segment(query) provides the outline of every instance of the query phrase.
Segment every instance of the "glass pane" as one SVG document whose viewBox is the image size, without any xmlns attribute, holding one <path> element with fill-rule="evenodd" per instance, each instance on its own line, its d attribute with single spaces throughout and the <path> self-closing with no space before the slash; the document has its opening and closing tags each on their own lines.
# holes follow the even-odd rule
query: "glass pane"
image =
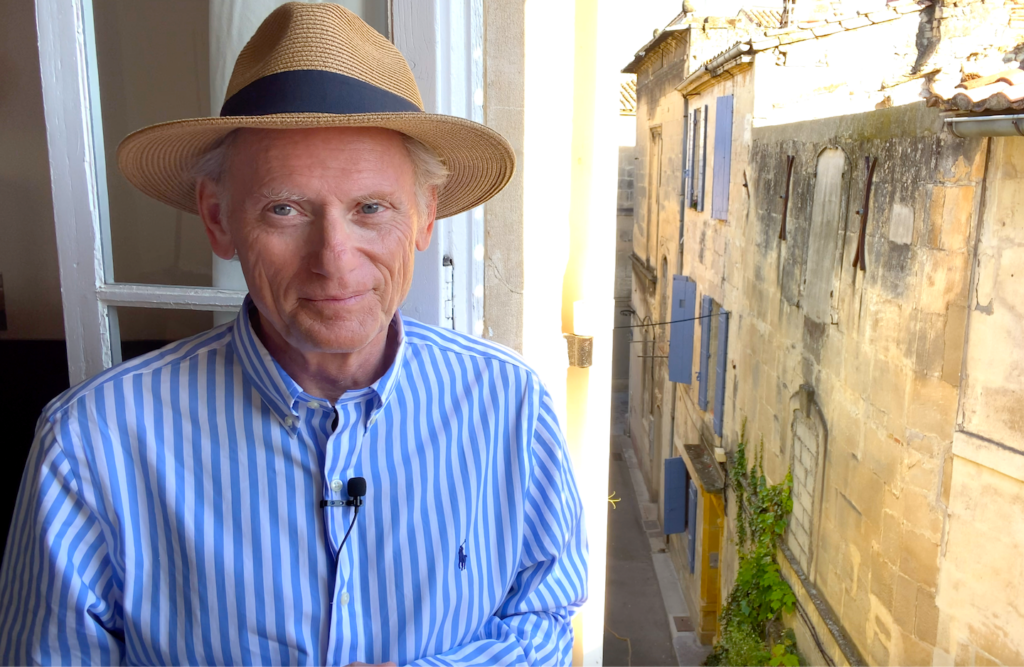
<svg viewBox="0 0 1024 667">
<path fill-rule="evenodd" d="M 125 360 L 159 348 L 169 343 L 206 331 L 213 327 L 213 313 L 201 311 L 120 307 L 117 311 L 121 340 L 122 359 Z"/>
<path fill-rule="evenodd" d="M 223 100 L 217 99 L 211 105 L 210 4 L 223 2 L 259 14 L 252 22 L 255 27 L 280 1 L 262 2 L 251 0 L 92 0 L 94 18 L 110 216 L 111 243 L 115 281 L 155 284 L 210 286 L 212 282 L 212 255 L 200 219 L 154 201 L 137 191 L 121 176 L 116 163 L 116 147 L 128 133 L 146 126 L 171 120 L 209 116 L 213 107 L 219 108 Z M 339 4 L 349 7 L 386 36 L 388 32 L 388 0 L 342 0 Z"/>
<path fill-rule="evenodd" d="M 114 276 L 118 282 L 211 286 L 211 253 L 200 220 L 152 200 L 133 188 L 117 169 L 116 150 L 119 143 L 129 132 L 158 122 L 209 115 L 209 0 L 93 0 L 93 6 L 105 149 Z"/>
</svg>

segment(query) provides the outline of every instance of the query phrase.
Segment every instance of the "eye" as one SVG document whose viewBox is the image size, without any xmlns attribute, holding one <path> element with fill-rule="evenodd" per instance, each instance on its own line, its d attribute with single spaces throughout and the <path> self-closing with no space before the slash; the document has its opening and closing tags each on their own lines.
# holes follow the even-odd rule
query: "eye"
<svg viewBox="0 0 1024 667">
<path fill-rule="evenodd" d="M 359 209 L 362 214 L 371 215 L 377 213 L 381 210 L 381 205 L 377 203 L 363 203 Z"/>
<path fill-rule="evenodd" d="M 272 207 L 272 211 L 275 215 L 287 217 L 293 214 L 295 210 L 292 206 L 285 204 L 277 204 Z"/>
</svg>

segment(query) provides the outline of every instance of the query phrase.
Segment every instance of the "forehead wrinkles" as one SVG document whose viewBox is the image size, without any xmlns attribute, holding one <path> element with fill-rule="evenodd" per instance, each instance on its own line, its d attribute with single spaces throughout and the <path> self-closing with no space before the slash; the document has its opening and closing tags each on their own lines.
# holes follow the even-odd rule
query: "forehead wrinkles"
<svg viewBox="0 0 1024 667">
<path fill-rule="evenodd" d="M 279 131 L 278 134 L 257 133 L 244 135 L 232 157 L 232 171 L 239 175 L 238 183 L 250 191 L 244 194 L 282 195 L 289 194 L 306 197 L 314 193 L 313 189 L 334 193 L 345 189 L 348 196 L 360 196 L 372 192 L 414 190 L 416 185 L 415 168 L 401 140 L 387 136 L 338 135 L 322 137 L 306 133 L 290 135 L 293 131 Z"/>
</svg>

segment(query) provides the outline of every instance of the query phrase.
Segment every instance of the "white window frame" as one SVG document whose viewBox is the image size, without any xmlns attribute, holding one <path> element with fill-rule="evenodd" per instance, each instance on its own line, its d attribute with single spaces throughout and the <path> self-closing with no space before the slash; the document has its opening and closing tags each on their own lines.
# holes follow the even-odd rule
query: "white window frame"
<svg viewBox="0 0 1024 667">
<path fill-rule="evenodd" d="M 74 385 L 121 361 L 117 307 L 236 311 L 246 292 L 214 288 L 116 283 L 113 272 L 102 125 L 92 0 L 35 0 L 42 86 L 70 383 Z M 393 0 L 391 15 L 394 40 L 411 63 L 428 110 L 483 121 L 482 0 Z M 479 333 L 482 320 L 483 244 L 483 211 L 481 207 L 437 223 L 431 248 L 418 256 L 413 287 L 403 311 L 426 322 Z M 444 259 L 451 258 L 447 272 Z"/>
<path fill-rule="evenodd" d="M 484 87 L 483 54 L 483 0 L 391 0 L 391 31 L 395 44 L 408 60 L 416 80 L 427 112 L 453 115 L 482 123 Z M 483 329 L 484 221 L 483 205 L 467 212 L 437 221 L 430 247 L 417 256 L 412 286 L 403 307 L 403 313 L 419 320 L 479 336 Z"/>
</svg>

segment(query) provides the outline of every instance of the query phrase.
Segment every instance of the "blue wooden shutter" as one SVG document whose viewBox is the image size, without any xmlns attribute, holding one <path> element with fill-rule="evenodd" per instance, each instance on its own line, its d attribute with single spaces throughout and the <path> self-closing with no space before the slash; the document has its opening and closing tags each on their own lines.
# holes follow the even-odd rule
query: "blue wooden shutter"
<svg viewBox="0 0 1024 667">
<path fill-rule="evenodd" d="M 671 316 L 669 358 L 669 380 L 683 384 L 692 384 L 693 366 L 692 356 L 694 344 L 694 315 L 696 307 L 696 283 L 685 276 L 673 275 Z"/>
<path fill-rule="evenodd" d="M 698 377 L 699 382 L 698 389 L 698 405 L 701 410 L 707 411 L 708 393 L 708 377 L 710 349 L 710 337 L 711 323 L 710 318 L 712 311 L 712 298 L 706 295 L 702 297 L 701 312 L 701 320 L 700 369 Z"/>
<path fill-rule="evenodd" d="M 733 95 L 717 97 L 713 174 L 712 209 L 711 217 L 720 220 L 727 220 L 728 213 L 731 167 L 732 129 L 733 125 Z"/>
<path fill-rule="evenodd" d="M 680 186 L 680 210 L 679 217 L 681 223 L 684 217 L 684 212 L 688 204 L 687 198 L 688 184 L 690 177 L 690 168 L 688 160 L 688 146 L 690 115 L 683 119 L 682 150 L 681 154 L 682 168 L 682 178 Z M 682 225 L 680 228 L 680 241 L 682 237 Z"/>
<path fill-rule="evenodd" d="M 703 111 L 703 126 L 702 130 L 703 138 L 701 144 L 699 187 L 697 201 L 697 211 L 704 211 L 704 204 L 706 185 L 707 129 L 708 131 L 708 106 L 705 105 Z"/>
<path fill-rule="evenodd" d="M 684 474 L 685 478 L 683 483 L 684 511 L 685 519 L 684 532 L 689 529 L 690 524 L 689 519 L 689 489 L 691 481 L 691 477 L 689 473 L 689 469 L 684 464 Z"/>
<path fill-rule="evenodd" d="M 695 550 L 697 538 L 697 517 L 698 491 L 696 486 L 691 478 L 689 484 L 687 506 L 688 511 L 687 534 L 688 532 L 689 568 L 692 575 L 695 571 Z"/>
<path fill-rule="evenodd" d="M 686 201 L 686 207 L 694 207 L 696 189 L 697 163 L 696 157 L 698 137 L 697 126 L 697 120 L 699 116 L 699 110 L 695 110 L 689 114 L 688 124 L 691 134 L 688 151 L 686 157 L 688 164 L 687 174 L 688 178 Z"/>
<path fill-rule="evenodd" d="M 685 533 L 687 522 L 686 504 L 688 490 L 687 485 L 688 476 L 685 463 L 681 457 L 665 459 L 665 488 L 663 526 L 665 535 Z"/>
<path fill-rule="evenodd" d="M 718 337 L 718 345 L 716 365 L 716 381 L 713 423 L 715 435 L 722 436 L 723 430 L 723 419 L 726 381 L 728 331 L 729 312 L 722 309 L 719 314 Z"/>
</svg>

